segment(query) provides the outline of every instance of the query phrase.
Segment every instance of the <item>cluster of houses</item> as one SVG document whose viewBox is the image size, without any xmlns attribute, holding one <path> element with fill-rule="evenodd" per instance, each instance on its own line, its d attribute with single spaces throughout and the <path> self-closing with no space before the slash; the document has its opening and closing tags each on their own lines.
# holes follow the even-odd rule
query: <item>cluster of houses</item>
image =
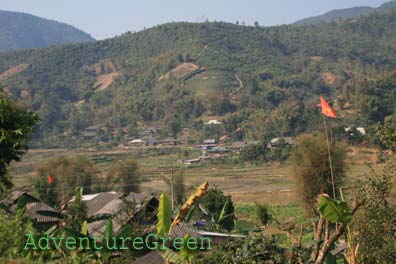
<svg viewBox="0 0 396 264">
<path fill-rule="evenodd" d="M 195 149 L 201 150 L 201 155 L 193 159 L 179 160 L 179 163 L 187 165 L 199 164 L 207 162 L 207 161 L 221 159 L 227 157 L 232 153 L 238 153 L 248 146 L 256 145 L 260 144 L 260 141 L 241 141 L 233 142 L 230 144 L 225 144 L 224 139 L 228 136 L 223 136 L 218 142 L 214 139 L 205 139 L 202 144 L 197 145 Z M 274 138 L 268 143 L 267 148 L 273 148 L 282 144 L 293 145 L 293 140 L 289 137 L 284 137 L 282 138 Z"/>
<path fill-rule="evenodd" d="M 156 215 L 158 210 L 160 193 L 155 190 L 150 192 L 122 194 L 115 192 L 103 192 L 92 194 L 82 195 L 82 201 L 87 205 L 87 216 L 92 217 L 105 214 L 113 216 L 111 218 L 114 234 L 116 237 L 125 224 L 129 224 L 138 225 L 148 232 L 155 232 Z M 54 226 L 62 226 L 64 220 L 60 217 L 56 217 L 57 213 L 60 215 L 67 211 L 68 206 L 74 201 L 74 197 L 72 197 L 60 206 L 60 211 L 37 199 L 30 190 L 22 188 L 13 190 L 7 197 L 0 201 L 0 206 L 10 213 L 15 213 L 17 209 L 22 205 L 25 209 L 25 215 L 33 222 L 33 226 L 42 230 L 46 230 Z M 172 228 L 169 234 L 169 238 L 183 237 L 188 234 L 195 238 L 209 238 L 213 245 L 224 242 L 230 238 L 243 237 L 242 235 L 238 235 L 214 232 L 210 232 L 197 228 L 203 224 L 200 220 L 199 225 L 193 223 L 191 224 L 180 223 Z M 94 222 L 88 223 L 87 229 L 89 237 L 103 237 L 108 220 L 99 220 Z M 132 263 L 143 263 L 150 264 L 167 263 L 157 251 L 152 251 L 136 260 Z M 42 214 L 41 211 L 53 212 L 55 214 Z M 120 252 L 113 252 L 115 256 L 120 254 Z"/>
</svg>

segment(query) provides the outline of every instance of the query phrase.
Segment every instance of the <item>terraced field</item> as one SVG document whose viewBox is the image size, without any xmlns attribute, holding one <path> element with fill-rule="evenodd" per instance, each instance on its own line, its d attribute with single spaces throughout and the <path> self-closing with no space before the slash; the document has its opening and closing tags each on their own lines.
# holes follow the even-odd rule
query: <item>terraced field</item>
<svg viewBox="0 0 396 264">
<path fill-rule="evenodd" d="M 21 162 L 13 163 L 11 167 L 11 172 L 14 176 L 14 183 L 17 187 L 31 184 L 31 179 L 34 174 L 34 169 L 36 165 L 50 158 L 63 155 L 68 156 L 85 155 L 93 161 L 98 172 L 97 177 L 99 182 L 112 161 L 121 160 L 127 157 L 136 159 L 140 166 L 140 171 L 143 181 L 141 185 L 143 189 L 155 189 L 167 191 L 168 187 L 161 177 L 170 177 L 171 173 L 170 167 L 172 163 L 175 173 L 183 171 L 187 187 L 193 188 L 206 179 L 214 186 L 222 190 L 227 194 L 231 195 L 236 203 L 250 203 L 259 202 L 282 205 L 288 204 L 296 201 L 295 182 L 291 174 L 291 169 L 289 165 L 271 164 L 258 165 L 248 164 L 209 164 L 190 166 L 186 166 L 176 163 L 181 157 L 181 152 L 188 147 L 179 148 L 170 147 L 168 148 L 134 148 L 121 150 L 101 151 L 78 150 L 68 151 L 62 149 L 46 150 L 32 150 L 25 156 Z M 361 178 L 368 167 L 360 161 L 364 159 L 370 161 L 371 153 L 364 149 L 356 156 L 359 160 L 350 157 L 347 185 L 351 179 Z M 384 164 L 374 164 L 375 170 L 380 170 Z M 191 156 L 199 154 L 189 148 Z"/>
<path fill-rule="evenodd" d="M 221 93 L 226 93 L 228 94 L 235 90 L 239 88 L 239 83 L 235 77 L 234 73 L 230 71 L 214 70 L 207 70 L 189 79 L 185 82 L 185 86 L 187 90 L 192 91 L 196 96 L 203 97 L 209 96 Z"/>
</svg>

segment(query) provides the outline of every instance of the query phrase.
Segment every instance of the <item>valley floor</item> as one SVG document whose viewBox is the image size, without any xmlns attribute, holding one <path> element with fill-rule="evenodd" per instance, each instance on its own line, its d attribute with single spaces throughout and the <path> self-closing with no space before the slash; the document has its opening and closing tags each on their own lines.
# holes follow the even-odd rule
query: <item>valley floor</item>
<svg viewBox="0 0 396 264">
<path fill-rule="evenodd" d="M 295 182 L 292 176 L 292 169 L 290 165 L 277 163 L 260 165 L 248 164 L 218 164 L 208 163 L 201 165 L 192 165 L 188 166 L 176 163 L 180 159 L 183 151 L 188 150 L 191 156 L 195 155 L 194 149 L 187 146 L 181 147 L 155 148 L 135 148 L 98 151 L 91 149 L 72 150 L 60 149 L 36 149 L 30 150 L 21 162 L 13 163 L 10 170 L 13 175 L 13 180 L 16 187 L 29 185 L 34 174 L 35 165 L 57 156 L 73 156 L 80 155 L 89 157 L 94 163 L 98 171 L 98 181 L 102 180 L 100 175 L 105 175 L 110 163 L 115 160 L 121 160 L 127 157 L 136 159 L 139 163 L 142 180 L 141 186 L 142 190 L 151 189 L 167 191 L 168 187 L 161 177 L 171 177 L 171 164 L 175 173 L 183 172 L 187 188 L 194 188 L 207 178 L 211 186 L 223 190 L 227 195 L 231 195 L 234 202 L 238 204 L 251 204 L 257 202 L 278 205 L 285 205 L 296 202 Z M 351 180 L 363 177 L 368 168 L 366 162 L 371 164 L 375 170 L 379 170 L 383 167 L 383 163 L 376 163 L 378 150 L 365 147 L 350 147 L 348 157 L 349 165 L 347 185 Z"/>
</svg>

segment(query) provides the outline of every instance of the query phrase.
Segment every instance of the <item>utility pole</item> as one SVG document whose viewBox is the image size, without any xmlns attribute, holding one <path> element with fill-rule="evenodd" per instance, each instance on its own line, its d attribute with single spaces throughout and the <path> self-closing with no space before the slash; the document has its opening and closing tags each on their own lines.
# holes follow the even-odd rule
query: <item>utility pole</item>
<svg viewBox="0 0 396 264">
<path fill-rule="evenodd" d="M 173 162 L 171 165 L 171 197 L 172 211 L 174 207 L 174 180 L 173 173 L 174 175 L 173 166 Z"/>
</svg>

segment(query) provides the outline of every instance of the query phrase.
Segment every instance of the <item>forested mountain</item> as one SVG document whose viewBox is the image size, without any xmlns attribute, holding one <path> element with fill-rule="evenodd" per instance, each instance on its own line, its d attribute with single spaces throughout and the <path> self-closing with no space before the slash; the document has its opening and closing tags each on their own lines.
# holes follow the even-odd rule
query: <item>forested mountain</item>
<svg viewBox="0 0 396 264">
<path fill-rule="evenodd" d="M 305 26 L 249 27 L 219 22 L 215 23 L 173 23 L 161 25 L 136 33 L 128 33 L 115 38 L 91 43 L 71 44 L 35 50 L 27 50 L 0 54 L 0 79 L 9 94 L 40 114 L 42 120 L 36 136 L 41 139 L 43 134 L 50 136 L 78 137 L 85 128 L 91 125 L 99 126 L 110 139 L 127 130 L 133 135 L 139 127 L 157 126 L 161 128 L 162 136 L 176 136 L 186 127 L 205 136 L 228 134 L 237 139 L 247 138 L 259 139 L 265 136 L 294 135 L 321 126 L 321 118 L 314 106 L 318 103 L 319 94 L 325 96 L 333 105 L 339 115 L 335 126 L 358 125 L 368 127 L 394 113 L 396 78 L 396 10 L 389 10 L 357 19 Z M 223 126 L 204 126 L 203 122 L 215 117 L 222 122 Z"/>
<path fill-rule="evenodd" d="M 46 47 L 52 45 L 58 45 L 68 43 L 72 43 L 94 41 L 92 37 L 86 33 L 72 26 L 62 23 L 45 19 L 28 14 L 16 12 L 4 11 L 0 11 L 0 52 L 21 49 Z"/>
<path fill-rule="evenodd" d="M 355 7 L 343 9 L 338 9 L 330 11 L 322 15 L 310 17 L 297 21 L 293 24 L 297 25 L 301 25 L 314 24 L 334 21 L 341 18 L 343 19 L 358 18 L 358 17 L 371 14 L 375 12 L 382 11 L 388 8 L 392 8 L 396 7 L 396 1 L 390 1 L 381 5 L 380 7 L 376 8 L 365 6 L 359 7 Z"/>
</svg>

